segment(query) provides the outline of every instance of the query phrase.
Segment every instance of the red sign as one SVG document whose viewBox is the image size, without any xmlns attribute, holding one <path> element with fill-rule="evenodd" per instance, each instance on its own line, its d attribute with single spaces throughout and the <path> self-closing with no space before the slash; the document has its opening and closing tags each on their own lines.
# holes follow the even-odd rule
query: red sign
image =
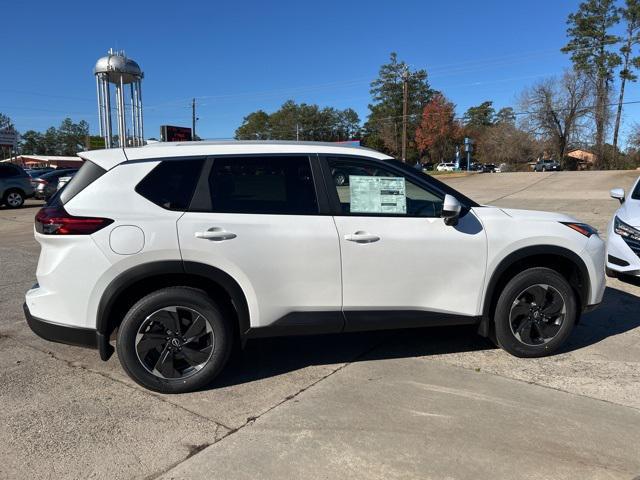
<svg viewBox="0 0 640 480">
<path fill-rule="evenodd" d="M 161 128 L 161 140 L 167 142 L 190 141 L 192 140 L 192 133 L 191 128 L 175 126 L 163 125 Z"/>
</svg>

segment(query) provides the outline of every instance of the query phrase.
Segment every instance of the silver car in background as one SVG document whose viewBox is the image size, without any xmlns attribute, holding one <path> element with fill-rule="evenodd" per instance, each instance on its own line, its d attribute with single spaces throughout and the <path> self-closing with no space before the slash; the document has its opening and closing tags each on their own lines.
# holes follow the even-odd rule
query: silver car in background
<svg viewBox="0 0 640 480">
<path fill-rule="evenodd" d="M 58 186 L 60 178 L 75 174 L 78 169 L 55 169 L 36 178 L 32 178 L 31 182 L 35 189 L 35 197 L 47 201 L 55 194 L 58 189 Z"/>
<path fill-rule="evenodd" d="M 58 181 L 57 189 L 58 191 L 62 189 L 73 177 L 75 174 L 75 172 L 69 174 L 59 178 Z"/>
</svg>

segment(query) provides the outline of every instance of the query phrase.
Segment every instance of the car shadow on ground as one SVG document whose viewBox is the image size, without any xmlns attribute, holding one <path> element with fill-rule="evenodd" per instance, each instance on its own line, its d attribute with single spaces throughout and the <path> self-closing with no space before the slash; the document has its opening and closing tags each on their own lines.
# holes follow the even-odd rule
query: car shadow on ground
<svg viewBox="0 0 640 480">
<path fill-rule="evenodd" d="M 227 387 L 285 374 L 311 366 L 334 365 L 351 362 L 400 358 L 423 357 L 496 349 L 490 341 L 477 335 L 475 325 L 446 327 L 309 336 L 272 338 L 249 341 L 243 351 L 235 353 L 229 364 L 215 382 L 206 389 Z M 599 343 L 609 337 L 640 327 L 640 297 L 611 287 L 606 289 L 602 305 L 594 311 L 584 315 L 565 346 L 559 353 L 567 353 Z"/>
<path fill-rule="evenodd" d="M 640 327 L 640 297 L 612 287 L 606 287 L 602 304 L 595 310 L 583 315 L 580 322 L 560 353 L 577 350 L 600 342 L 608 338 Z"/>
<path fill-rule="evenodd" d="M 490 342 L 476 334 L 477 327 L 456 327 L 395 330 L 327 335 L 271 338 L 249 341 L 242 352 L 237 352 L 222 374 L 209 388 L 220 388 L 254 381 L 284 374 L 310 366 L 335 365 L 363 360 L 371 360 L 415 357 L 459 352 L 485 350 L 495 348 Z"/>
</svg>

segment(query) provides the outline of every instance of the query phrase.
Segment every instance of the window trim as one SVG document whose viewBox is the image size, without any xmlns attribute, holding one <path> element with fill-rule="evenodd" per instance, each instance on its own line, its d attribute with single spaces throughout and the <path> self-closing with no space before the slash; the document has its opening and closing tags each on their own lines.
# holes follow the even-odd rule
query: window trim
<svg viewBox="0 0 640 480">
<path fill-rule="evenodd" d="M 266 153 L 256 153 L 211 155 L 207 157 L 199 179 L 188 211 L 195 213 L 203 213 L 225 215 L 266 215 L 289 216 L 330 216 L 332 215 L 326 190 L 322 177 L 322 172 L 320 167 L 317 153 L 276 153 L 272 152 Z M 233 213 L 213 211 L 209 182 L 209 178 L 216 159 L 243 158 L 274 157 L 280 158 L 285 157 L 306 157 L 310 164 L 312 179 L 312 184 L 314 189 L 318 211 L 314 213 L 301 214 L 297 213 L 273 213 L 251 212 L 233 212 Z"/>
<path fill-rule="evenodd" d="M 338 158 L 345 161 L 352 161 L 358 164 L 376 166 L 395 173 L 429 192 L 434 195 L 443 199 L 448 192 L 441 190 L 435 185 L 431 185 L 421 177 L 404 170 L 391 163 L 373 158 L 353 155 L 335 154 L 320 154 L 320 164 L 323 171 L 323 175 L 325 186 L 328 192 L 328 196 L 333 216 L 348 217 L 400 218 L 442 218 L 440 217 L 429 217 L 421 215 L 398 214 L 384 213 L 343 213 L 337 190 L 333 182 L 333 178 L 331 174 L 331 169 L 328 162 L 330 158 Z M 463 206 L 460 217 L 464 216 L 469 210 L 470 206 L 466 202 L 466 197 L 463 198 L 457 197 Z"/>
</svg>

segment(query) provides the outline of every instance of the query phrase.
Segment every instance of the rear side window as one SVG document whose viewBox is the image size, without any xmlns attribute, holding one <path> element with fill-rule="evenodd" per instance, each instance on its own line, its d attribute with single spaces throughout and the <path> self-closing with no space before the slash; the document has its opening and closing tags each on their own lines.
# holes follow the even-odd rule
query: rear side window
<svg viewBox="0 0 640 480">
<path fill-rule="evenodd" d="M 163 161 L 152 170 L 136 187 L 136 192 L 152 202 L 168 210 L 186 211 L 189 207 L 203 165 L 204 159 L 195 159 L 191 160 L 169 160 Z"/>
<path fill-rule="evenodd" d="M 104 174 L 106 170 L 90 161 L 85 161 L 79 170 L 74 174 L 72 179 L 65 186 L 56 196 L 59 196 L 59 200 L 62 204 L 66 204 L 68 202 L 75 196 Z M 65 174 L 59 175 L 59 177 L 73 174 L 74 170 L 68 170 Z M 54 203 L 54 199 L 52 199 L 50 203 Z"/>
<path fill-rule="evenodd" d="M 303 215 L 318 214 L 318 208 L 309 159 L 305 156 L 269 156 L 265 157 L 245 157 L 215 158 L 209 179 L 212 211 L 222 213 L 284 214 Z"/>
</svg>

